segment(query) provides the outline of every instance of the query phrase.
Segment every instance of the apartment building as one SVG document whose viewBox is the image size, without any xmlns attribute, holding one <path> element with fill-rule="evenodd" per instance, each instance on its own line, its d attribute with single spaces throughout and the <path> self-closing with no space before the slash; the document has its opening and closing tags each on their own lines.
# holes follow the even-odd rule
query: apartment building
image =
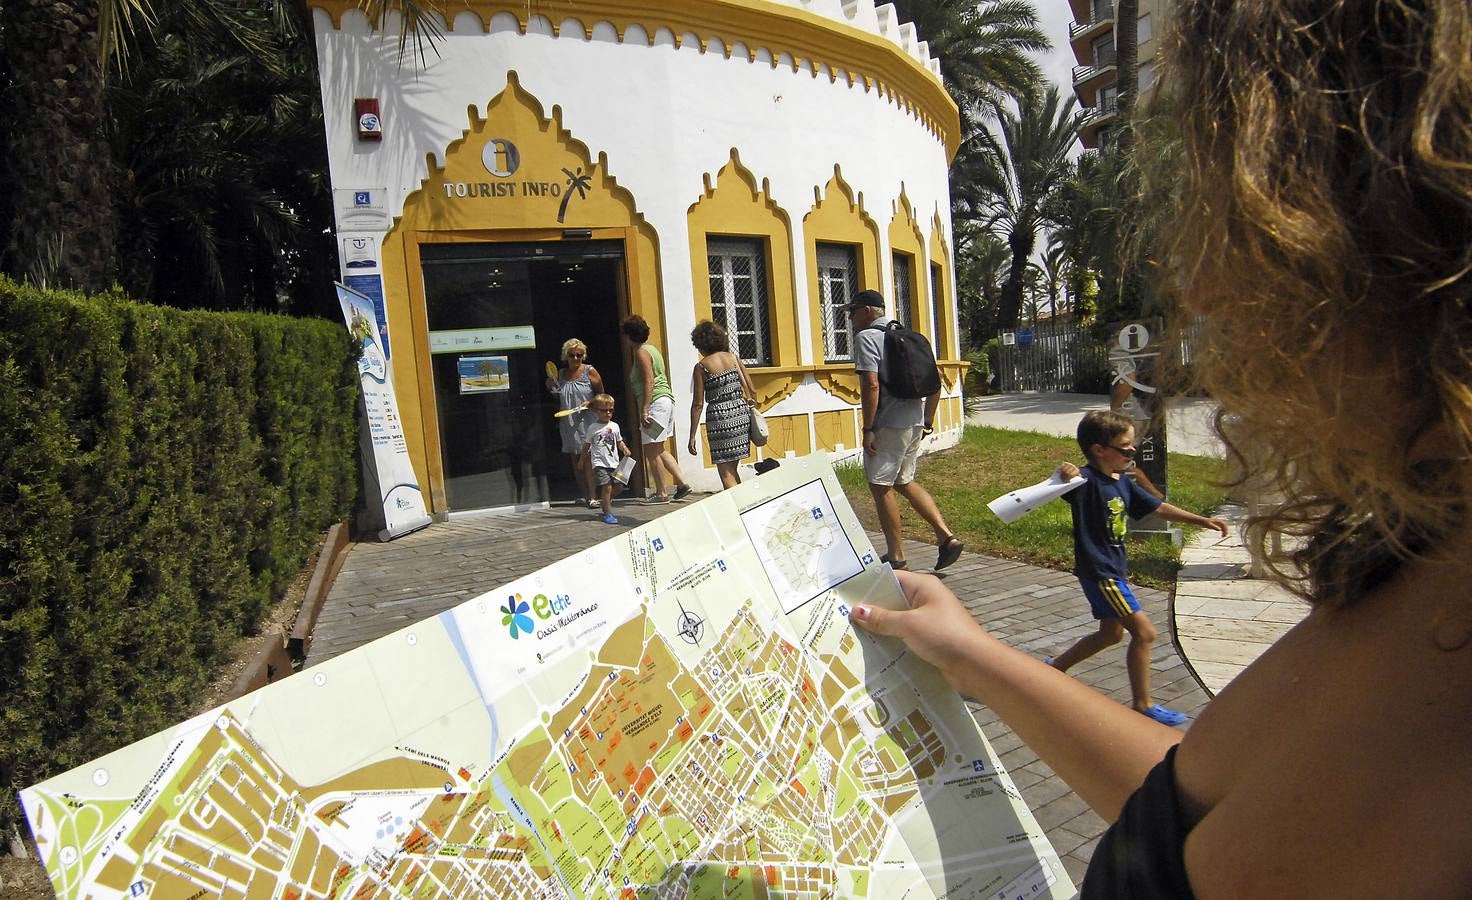
<svg viewBox="0 0 1472 900">
<path fill-rule="evenodd" d="M 1078 64 L 1072 71 L 1073 86 L 1085 117 L 1079 129 L 1080 142 L 1088 149 L 1107 147 L 1119 122 L 1117 109 L 1118 73 L 1116 62 L 1116 0 L 1069 0 L 1074 19 L 1069 28 L 1069 41 Z M 1156 83 L 1155 60 L 1160 41 L 1173 10 L 1173 0 L 1137 0 L 1138 83 L 1141 103 L 1147 100 Z"/>
</svg>

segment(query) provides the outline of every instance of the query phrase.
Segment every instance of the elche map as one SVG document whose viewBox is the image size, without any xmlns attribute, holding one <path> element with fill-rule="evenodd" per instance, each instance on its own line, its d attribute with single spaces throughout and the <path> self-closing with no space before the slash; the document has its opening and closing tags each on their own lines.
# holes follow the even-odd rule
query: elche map
<svg viewBox="0 0 1472 900">
<path fill-rule="evenodd" d="M 938 674 L 895 641 L 859 633 L 847 619 L 854 603 L 903 607 L 903 596 L 850 509 L 826 456 L 800 458 L 727 490 L 20 793 L 52 883 L 61 897 L 244 898 L 543 898 L 730 897 L 1031 898 L 1072 896 L 1073 884 L 963 703 Z"/>
</svg>

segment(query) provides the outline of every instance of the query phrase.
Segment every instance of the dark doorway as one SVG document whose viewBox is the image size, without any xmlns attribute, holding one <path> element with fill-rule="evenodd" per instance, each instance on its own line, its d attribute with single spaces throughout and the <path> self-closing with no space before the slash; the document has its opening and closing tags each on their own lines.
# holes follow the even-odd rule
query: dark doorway
<svg viewBox="0 0 1472 900">
<path fill-rule="evenodd" d="M 605 391 L 616 398 L 621 421 L 626 409 L 623 351 L 618 330 L 625 280 L 622 243 L 616 240 L 522 244 L 426 244 L 420 246 L 447 501 L 451 510 L 522 506 L 572 499 L 579 494 L 568 459 L 562 452 L 554 414 L 559 401 L 545 389 L 547 362 L 561 364 L 562 342 L 575 336 L 589 346 L 588 360 L 602 376 Z"/>
</svg>

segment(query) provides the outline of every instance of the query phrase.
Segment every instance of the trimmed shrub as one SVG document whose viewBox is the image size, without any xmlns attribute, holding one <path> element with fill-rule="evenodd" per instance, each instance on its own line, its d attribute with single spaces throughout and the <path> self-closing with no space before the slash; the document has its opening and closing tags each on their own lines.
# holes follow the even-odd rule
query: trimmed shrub
<svg viewBox="0 0 1472 900">
<path fill-rule="evenodd" d="M 309 556 L 322 529 L 346 517 L 357 489 L 355 348 L 341 324 L 258 314 L 200 312 L 148 306 L 114 295 L 92 296 L 34 289 L 0 278 L 0 686 L 0 786 L 12 799 L 0 805 L 0 825 L 7 833 L 19 813 L 15 790 L 164 728 L 190 713 L 227 650 L 251 629 Z"/>
</svg>

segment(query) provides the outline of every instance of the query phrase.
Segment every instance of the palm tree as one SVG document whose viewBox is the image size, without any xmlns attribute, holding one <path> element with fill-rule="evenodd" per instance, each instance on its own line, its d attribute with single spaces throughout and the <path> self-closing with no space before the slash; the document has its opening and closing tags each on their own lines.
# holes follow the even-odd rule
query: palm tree
<svg viewBox="0 0 1472 900">
<path fill-rule="evenodd" d="M 1133 121 L 1138 92 L 1138 0 L 1115 0 L 1115 27 L 1117 81 L 1117 113 L 1122 126 L 1118 132 L 1117 146 L 1119 153 L 1127 155 L 1133 143 Z"/>
<path fill-rule="evenodd" d="M 123 229 L 119 248 L 120 278 L 130 294 L 170 305 L 281 310 L 283 297 L 330 295 L 332 241 L 321 237 L 332 223 L 330 198 L 322 176 L 327 164 L 315 73 L 304 37 L 308 25 L 282 3 L 275 18 L 262 7 L 225 0 L 192 0 L 169 8 L 135 44 L 132 63 L 109 90 L 113 143 L 122 176 L 115 196 Z"/>
<path fill-rule="evenodd" d="M 107 288 L 114 276 L 116 221 L 111 200 L 115 176 L 105 128 L 104 83 L 104 22 L 116 33 L 117 22 L 139 21 L 132 14 L 147 7 L 139 0 L 116 0 L 116 5 L 95 0 L 5 0 L 5 26 L 0 31 L 0 47 L 10 72 L 4 119 L 10 123 L 0 164 L 9 187 L 10 203 L 3 229 L 5 238 L 0 267 L 15 275 L 56 282 L 86 290 Z"/>
<path fill-rule="evenodd" d="M 995 318 L 1010 256 L 1010 250 L 1003 239 L 973 221 L 961 220 L 956 226 L 957 292 L 962 331 L 966 338 L 966 349 L 970 351 L 980 348 L 995 332 Z"/>
<path fill-rule="evenodd" d="M 1049 308 L 1052 315 L 1056 317 L 1060 314 L 1059 298 L 1067 274 L 1068 262 L 1066 251 L 1050 242 L 1050 246 L 1045 250 L 1041 263 L 1038 267 L 1048 298 Z"/>
<path fill-rule="evenodd" d="M 960 110 L 963 136 L 972 132 L 978 121 L 993 118 L 1005 100 L 1029 92 L 1042 80 L 1041 70 L 1032 56 L 1052 48 L 1046 34 L 1038 24 L 1035 7 L 1027 0 L 895 0 L 898 19 L 912 23 L 921 39 L 927 41 L 931 55 L 940 59 L 948 91 Z"/>
<path fill-rule="evenodd" d="M 112 130 L 117 93 L 110 85 L 157 99 L 160 92 L 143 84 L 152 54 L 167 42 L 153 40 L 159 28 L 197 34 L 222 21 L 270 18 L 278 32 L 308 15 L 300 3 L 243 3 L 233 0 L 176 0 L 156 16 L 153 0 L 3 0 L 4 24 L 0 28 L 0 58 L 5 66 L 2 120 L 12 124 L 0 144 L 0 203 L 8 202 L 0 212 L 0 270 L 26 279 L 96 291 L 110 286 L 119 275 L 135 282 L 137 265 L 131 258 L 120 274 L 118 199 L 121 192 L 124 217 L 136 214 L 140 194 L 132 172 L 118 170 Z M 259 42 L 263 29 L 253 26 L 240 33 L 215 33 L 224 55 L 235 54 L 229 67 L 195 47 L 194 76 L 171 70 L 155 88 L 177 91 L 187 83 L 219 82 L 243 68 L 253 68 L 281 49 Z M 400 55 L 411 36 L 420 61 L 443 33 L 435 14 L 443 0 L 362 0 L 371 17 L 397 10 L 401 15 Z M 293 34 L 295 57 L 312 77 L 298 83 L 294 94 L 280 97 L 281 104 L 317 104 L 310 29 L 297 28 Z M 266 206 L 243 199 L 218 198 L 217 202 L 234 202 L 243 216 L 257 218 L 264 232 L 285 223 L 267 198 Z M 240 130 L 228 107 L 210 124 L 196 121 L 201 135 L 227 123 Z M 203 273 L 217 285 L 222 275 L 206 253 Z M 186 142 L 172 150 L 187 154 L 191 137 L 180 124 L 174 136 Z M 299 262 L 329 271 L 332 249 L 326 246 L 328 266 L 307 257 Z M 251 273 L 260 274 L 271 261 L 258 252 Z M 208 171 L 212 163 L 202 160 L 193 167 L 196 174 Z M 215 243 L 208 230 L 185 233 Z M 270 171 L 281 161 L 266 160 L 261 167 Z"/>
<path fill-rule="evenodd" d="M 971 139 L 979 143 L 979 152 L 966 159 L 973 168 L 952 178 L 960 189 L 954 199 L 1006 235 L 1012 258 L 1010 275 L 1003 287 L 996 323 L 1001 328 L 1015 327 L 1020 313 L 1023 275 L 1035 247 L 1038 229 L 1049 222 L 1050 203 L 1071 170 L 1066 156 L 1075 138 L 1079 118 L 1073 95 L 1063 99 L 1057 87 L 1051 85 L 1042 96 L 1030 95 L 1020 99 L 1017 111 L 1003 110 L 997 124 L 999 135 L 983 129 Z"/>
</svg>

